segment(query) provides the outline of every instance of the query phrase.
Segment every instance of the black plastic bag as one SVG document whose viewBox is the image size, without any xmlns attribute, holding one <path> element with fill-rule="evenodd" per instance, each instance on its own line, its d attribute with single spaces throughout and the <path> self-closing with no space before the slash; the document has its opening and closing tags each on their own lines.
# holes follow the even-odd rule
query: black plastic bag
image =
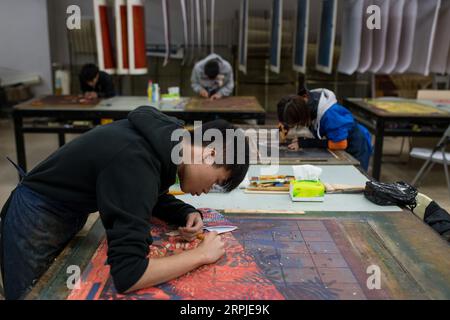
<svg viewBox="0 0 450 320">
<path fill-rule="evenodd" d="M 410 208 L 411 210 L 416 207 L 416 197 L 418 193 L 417 189 L 411 185 L 405 182 L 388 183 L 384 183 L 373 181 L 367 181 L 364 192 L 365 197 L 372 202 L 378 205 L 385 206 L 391 205 L 406 206 Z"/>
<path fill-rule="evenodd" d="M 424 217 L 424 221 L 448 241 L 450 242 L 450 216 L 448 212 L 443 209 L 433 200 L 426 208 Z"/>
</svg>

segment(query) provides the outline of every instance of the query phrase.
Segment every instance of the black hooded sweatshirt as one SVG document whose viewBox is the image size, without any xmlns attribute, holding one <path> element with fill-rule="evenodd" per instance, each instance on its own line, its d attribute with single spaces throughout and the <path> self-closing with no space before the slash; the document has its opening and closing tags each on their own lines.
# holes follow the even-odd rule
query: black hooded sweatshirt
<svg viewBox="0 0 450 320">
<path fill-rule="evenodd" d="M 167 194 L 168 188 L 175 183 L 177 167 L 171 160 L 172 147 L 179 142 L 171 140 L 171 134 L 176 129 L 182 128 L 182 122 L 167 116 L 152 107 L 143 106 L 130 113 L 126 119 L 93 129 L 65 145 L 31 171 L 24 179 L 22 183 L 40 194 L 68 204 L 81 214 L 98 211 L 106 231 L 108 246 L 108 261 L 116 289 L 120 292 L 126 291 L 138 281 L 145 271 L 149 262 L 147 257 L 152 239 L 150 235 L 150 219 L 152 215 L 177 225 L 185 225 L 187 215 L 197 209 Z"/>
<path fill-rule="evenodd" d="M 95 86 L 96 87 L 91 87 L 91 86 L 87 84 L 87 82 L 82 79 L 80 74 L 79 81 L 80 79 L 80 88 L 83 93 L 94 91 L 96 92 L 99 98 L 108 98 L 112 97 L 116 95 L 112 78 L 110 75 L 103 71 L 99 71 L 99 78 Z"/>
</svg>

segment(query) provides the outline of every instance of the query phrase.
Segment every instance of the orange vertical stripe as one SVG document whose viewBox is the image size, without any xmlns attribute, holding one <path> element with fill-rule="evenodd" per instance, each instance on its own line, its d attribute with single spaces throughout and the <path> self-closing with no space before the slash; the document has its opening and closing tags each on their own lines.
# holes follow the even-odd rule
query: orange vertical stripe
<svg viewBox="0 0 450 320">
<path fill-rule="evenodd" d="M 120 7 L 121 23 L 122 43 L 122 47 L 123 67 L 124 69 L 128 69 L 129 67 L 128 45 L 128 41 L 127 22 L 127 9 L 126 5 L 121 5 Z"/>
<path fill-rule="evenodd" d="M 146 55 L 145 40 L 145 29 L 144 10 L 144 6 L 133 6 L 133 20 L 134 47 L 135 53 L 134 51 L 135 61 L 135 68 L 145 68 L 147 63 Z"/>
<path fill-rule="evenodd" d="M 110 37 L 110 32 L 109 28 L 108 19 L 107 6 L 99 6 L 99 12 L 100 22 L 102 41 L 103 50 L 104 64 L 105 69 L 114 69 L 115 65 L 113 55 L 112 45 Z"/>
</svg>

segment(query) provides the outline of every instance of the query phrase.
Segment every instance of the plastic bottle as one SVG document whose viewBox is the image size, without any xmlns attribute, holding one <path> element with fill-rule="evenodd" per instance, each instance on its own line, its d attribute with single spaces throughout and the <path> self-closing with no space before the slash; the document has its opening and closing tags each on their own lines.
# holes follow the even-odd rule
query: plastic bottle
<svg viewBox="0 0 450 320">
<path fill-rule="evenodd" d="M 150 81 L 149 79 L 148 84 L 147 91 L 148 99 L 151 103 L 153 100 L 153 84 L 151 79 Z"/>
<path fill-rule="evenodd" d="M 153 102 L 159 102 L 160 98 L 160 89 L 158 84 L 154 84 L 154 90 L 153 94 L 154 100 Z"/>
</svg>

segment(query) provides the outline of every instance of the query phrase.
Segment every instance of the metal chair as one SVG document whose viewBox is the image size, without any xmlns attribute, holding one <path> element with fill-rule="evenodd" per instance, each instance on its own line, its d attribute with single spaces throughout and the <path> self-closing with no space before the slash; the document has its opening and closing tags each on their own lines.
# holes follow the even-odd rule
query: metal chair
<svg viewBox="0 0 450 320">
<path fill-rule="evenodd" d="M 450 125 L 446 130 L 444 134 L 437 144 L 433 149 L 421 148 L 413 148 L 410 153 L 410 157 L 426 160 L 426 161 L 417 174 L 413 180 L 412 183 L 414 186 L 419 183 L 421 179 L 429 173 L 435 163 L 439 163 L 443 164 L 446 179 L 449 192 L 450 194 L 450 180 L 449 175 L 448 168 L 450 157 L 450 153 L 446 153 L 446 148 L 450 141 Z"/>
</svg>

